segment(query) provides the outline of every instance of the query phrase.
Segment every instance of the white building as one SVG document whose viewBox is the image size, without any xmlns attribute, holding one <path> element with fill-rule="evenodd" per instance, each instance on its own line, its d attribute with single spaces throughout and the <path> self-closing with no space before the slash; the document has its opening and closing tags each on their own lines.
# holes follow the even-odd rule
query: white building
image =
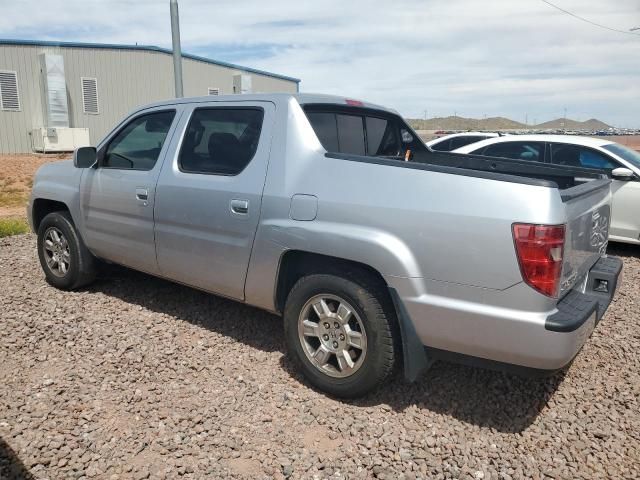
<svg viewBox="0 0 640 480">
<path fill-rule="evenodd" d="M 171 50 L 150 46 L 93 44 L 65 42 L 11 40 L 0 40 L 0 153 L 21 153 L 35 151 L 61 151 L 85 144 L 95 144 L 135 106 L 174 97 L 174 80 Z M 183 80 L 185 96 L 198 96 L 210 94 L 292 92 L 298 91 L 299 79 L 183 53 Z"/>
</svg>

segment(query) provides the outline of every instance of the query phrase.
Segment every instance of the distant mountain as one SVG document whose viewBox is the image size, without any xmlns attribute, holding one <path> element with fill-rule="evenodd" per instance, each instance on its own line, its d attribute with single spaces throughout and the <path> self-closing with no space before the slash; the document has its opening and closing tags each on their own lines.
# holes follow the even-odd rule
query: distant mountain
<svg viewBox="0 0 640 480">
<path fill-rule="evenodd" d="M 567 118 L 566 121 L 562 118 L 558 118 L 535 126 L 532 128 L 543 129 L 555 129 L 578 130 L 605 130 L 612 127 L 601 121 L 596 119 L 590 119 L 583 122 L 577 121 Z"/>
<path fill-rule="evenodd" d="M 523 124 L 503 117 L 494 117 L 483 119 L 476 119 L 457 116 L 450 116 L 448 117 L 438 117 L 425 120 L 423 119 L 408 119 L 411 126 L 417 130 L 484 130 L 507 129 L 519 129 L 527 127 Z"/>
<path fill-rule="evenodd" d="M 556 130 L 560 129 L 573 130 L 605 130 L 611 127 L 598 119 L 590 119 L 583 122 L 567 119 L 560 118 L 536 125 L 528 125 L 503 117 L 494 117 L 483 119 L 476 119 L 457 116 L 451 116 L 447 117 L 438 117 L 425 120 L 423 119 L 407 119 L 412 128 L 419 130 L 502 130 L 549 129 Z"/>
</svg>

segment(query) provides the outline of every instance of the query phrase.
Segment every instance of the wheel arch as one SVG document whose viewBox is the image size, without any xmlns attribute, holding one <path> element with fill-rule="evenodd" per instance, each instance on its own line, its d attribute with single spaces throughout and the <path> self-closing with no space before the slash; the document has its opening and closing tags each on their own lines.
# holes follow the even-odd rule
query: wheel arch
<svg viewBox="0 0 640 480">
<path fill-rule="evenodd" d="M 31 222 L 34 232 L 37 232 L 40 224 L 46 215 L 58 211 L 67 211 L 71 215 L 70 209 L 66 203 L 57 200 L 53 200 L 45 198 L 35 198 L 33 202 L 31 217 Z"/>
<path fill-rule="evenodd" d="M 274 297 L 274 304 L 278 312 L 282 312 L 289 292 L 295 283 L 305 275 L 317 273 L 337 274 L 358 273 L 367 275 L 378 287 L 383 287 L 385 292 L 388 292 L 388 286 L 383 276 L 374 268 L 363 263 L 338 257 L 300 250 L 287 250 L 281 255 L 277 272 Z M 391 301 L 390 295 L 387 300 Z"/>
</svg>

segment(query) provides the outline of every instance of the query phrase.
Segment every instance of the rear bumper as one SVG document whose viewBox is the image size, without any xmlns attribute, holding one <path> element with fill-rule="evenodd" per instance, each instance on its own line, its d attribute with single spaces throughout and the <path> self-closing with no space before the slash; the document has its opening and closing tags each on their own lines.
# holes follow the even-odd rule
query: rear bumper
<svg viewBox="0 0 640 480">
<path fill-rule="evenodd" d="M 538 371 L 553 371 L 565 367 L 581 349 L 606 311 L 620 282 L 622 263 L 620 259 L 613 257 L 606 257 L 599 260 L 592 268 L 581 290 L 573 290 L 556 304 L 543 311 L 531 307 L 507 308 L 492 306 L 491 297 L 485 296 L 478 299 L 483 301 L 461 301 L 425 293 L 413 296 L 403 295 L 402 288 L 408 286 L 399 282 L 391 289 L 400 319 L 405 351 L 405 369 L 408 377 L 416 378 L 415 366 L 429 364 L 428 360 L 410 358 L 434 352 L 433 357 L 443 358 L 435 352 L 450 352 L 453 359 L 457 354 L 466 358 L 476 358 L 494 365 L 503 364 Z M 523 290 L 531 288 L 523 284 L 495 293 L 503 299 L 522 298 Z"/>
<path fill-rule="evenodd" d="M 622 261 L 616 257 L 606 257 L 599 260 L 589 272 L 585 286 L 584 292 L 573 290 L 566 295 L 557 305 L 558 311 L 547 318 L 545 324 L 545 329 L 551 331 L 569 333 L 580 329 L 595 314 L 596 323 L 600 321 L 612 300 L 617 288 L 622 270 Z"/>
</svg>

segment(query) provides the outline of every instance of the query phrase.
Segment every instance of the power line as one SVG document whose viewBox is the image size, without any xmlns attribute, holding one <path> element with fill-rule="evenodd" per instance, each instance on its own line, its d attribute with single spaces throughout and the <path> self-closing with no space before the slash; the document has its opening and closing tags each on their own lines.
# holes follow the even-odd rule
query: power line
<svg viewBox="0 0 640 480">
<path fill-rule="evenodd" d="M 546 0 L 540 0 L 544 3 L 562 12 L 580 20 L 595 26 L 618 33 L 622 33 L 632 35 L 640 36 L 640 34 L 633 31 L 622 30 L 606 26 L 592 21 L 575 14 L 556 5 Z"/>
</svg>

